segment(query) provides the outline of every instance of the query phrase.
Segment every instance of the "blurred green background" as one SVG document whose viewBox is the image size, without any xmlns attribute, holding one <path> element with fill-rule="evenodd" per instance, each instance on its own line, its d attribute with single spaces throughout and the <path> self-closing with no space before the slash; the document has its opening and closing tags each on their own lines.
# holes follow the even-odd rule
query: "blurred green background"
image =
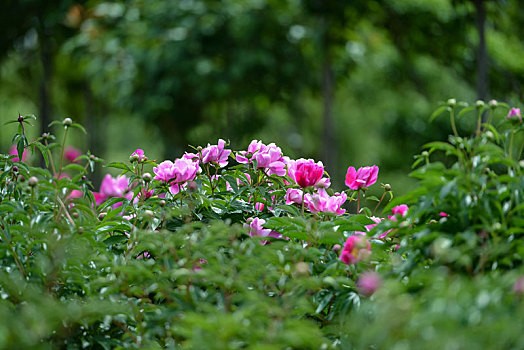
<svg viewBox="0 0 524 350">
<path fill-rule="evenodd" d="M 19 114 L 36 114 L 39 123 L 29 133 L 31 139 L 46 131 L 50 121 L 68 116 L 87 127 L 89 135 L 74 134 L 68 144 L 112 161 L 124 161 L 135 148 L 143 148 L 151 159 L 179 158 L 192 145 L 215 144 L 218 138 L 230 139 L 232 149 L 245 149 L 253 138 L 276 143 L 291 158 L 305 157 L 323 161 L 337 189 L 342 189 L 346 168 L 376 164 L 380 167 L 379 182 L 391 183 L 397 195 L 406 192 L 414 183 L 407 176 L 415 153 L 429 140 L 445 139 L 451 129 L 445 117 L 428 124 L 428 118 L 439 102 L 452 97 L 472 103 L 477 99 L 497 99 L 518 107 L 523 102 L 524 60 L 524 13 L 519 0 L 223 0 L 179 0 L 77 1 L 3 0 L 0 6 L 0 122 L 14 119 Z M 0 150 L 5 153 L 9 148 L 16 124 L 0 128 Z M 458 127 L 469 134 L 473 120 L 461 119 Z"/>
</svg>

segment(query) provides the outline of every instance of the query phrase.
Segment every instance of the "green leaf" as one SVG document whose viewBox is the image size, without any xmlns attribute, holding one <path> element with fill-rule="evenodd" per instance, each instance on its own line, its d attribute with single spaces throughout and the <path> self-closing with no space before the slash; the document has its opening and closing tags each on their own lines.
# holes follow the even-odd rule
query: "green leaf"
<svg viewBox="0 0 524 350">
<path fill-rule="evenodd" d="M 475 109 L 477 107 L 473 106 L 469 106 L 469 107 L 464 108 L 457 114 L 457 118 L 460 117 L 465 114 Z"/>
<path fill-rule="evenodd" d="M 129 238 L 125 235 L 114 235 L 109 237 L 103 241 L 108 246 L 126 242 Z"/>
<path fill-rule="evenodd" d="M 429 122 L 433 121 L 436 117 L 443 113 L 444 111 L 449 110 L 449 108 L 446 104 L 446 106 L 442 106 L 436 109 L 432 114 L 429 119 Z"/>
<path fill-rule="evenodd" d="M 75 128 L 80 130 L 85 134 L 87 134 L 87 131 L 85 129 L 81 124 L 77 123 L 73 123 L 71 126 L 71 128 Z"/>
<path fill-rule="evenodd" d="M 46 168 L 49 168 L 49 158 L 47 149 L 42 143 L 38 142 L 34 142 L 33 145 L 34 145 L 38 148 L 44 159 L 46 166 Z"/>
<path fill-rule="evenodd" d="M 133 172 L 133 171 L 127 164 L 120 162 L 112 162 L 108 164 L 103 167 L 108 167 L 115 168 L 127 171 L 128 172 Z"/>
</svg>

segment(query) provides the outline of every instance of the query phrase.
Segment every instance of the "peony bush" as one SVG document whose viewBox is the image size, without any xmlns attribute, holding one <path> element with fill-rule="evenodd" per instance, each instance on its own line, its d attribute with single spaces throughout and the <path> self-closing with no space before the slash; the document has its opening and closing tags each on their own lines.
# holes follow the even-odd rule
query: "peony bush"
<svg viewBox="0 0 524 350">
<path fill-rule="evenodd" d="M 49 132 L 30 142 L 24 132 L 33 116 L 18 116 L 13 149 L 0 157 L 0 316 L 11 321 L 0 325 L 1 348 L 145 348 L 230 349 L 239 348 L 290 349 L 409 348 L 480 348 L 485 344 L 502 348 L 520 348 L 524 339 L 513 323 L 522 317 L 522 267 L 524 223 L 523 126 L 520 110 L 494 101 L 469 105 L 451 100 L 439 107 L 432 119 L 448 111 L 453 132 L 448 141 L 431 141 L 415 159 L 413 175 L 420 185 L 407 195 L 393 199 L 391 185 L 380 182 L 379 165 L 347 166 L 344 188 L 334 189 L 321 161 L 310 159 L 289 159 L 276 144 L 254 140 L 243 150 L 232 150 L 226 141 L 196 147 L 174 159 L 154 160 L 142 149 L 130 150 L 129 161 L 105 163 L 102 159 L 67 146 L 70 133 L 86 131 L 69 118 L 49 126 L 64 129 L 61 141 Z M 94 188 L 88 177 L 96 165 L 119 170 L 119 176 L 105 175 L 99 188 Z M 460 135 L 454 119 L 472 116 L 478 125 L 469 134 Z M 371 185 L 384 189 L 381 199 L 365 195 Z M 42 158 L 46 167 L 32 166 Z M 484 112 L 488 115 L 487 123 L 480 123 Z"/>
</svg>

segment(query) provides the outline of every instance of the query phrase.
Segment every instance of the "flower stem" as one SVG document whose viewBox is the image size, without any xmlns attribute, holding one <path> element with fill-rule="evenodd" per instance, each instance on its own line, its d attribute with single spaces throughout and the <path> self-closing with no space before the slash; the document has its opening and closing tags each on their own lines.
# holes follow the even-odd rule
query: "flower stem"
<svg viewBox="0 0 524 350">
<path fill-rule="evenodd" d="M 450 113 L 450 117 L 451 125 L 453 132 L 456 138 L 457 136 L 458 138 L 458 134 L 455 123 L 454 110 L 455 109 L 451 109 Z"/>
<path fill-rule="evenodd" d="M 385 196 L 386 192 L 386 191 L 384 188 L 384 192 L 379 201 L 374 209 L 372 213 L 372 215 L 373 217 L 375 213 L 379 206 L 382 202 Z"/>
<path fill-rule="evenodd" d="M 357 214 L 359 214 L 360 210 L 360 189 L 358 189 L 357 192 Z"/>
<path fill-rule="evenodd" d="M 63 162 L 65 151 L 65 144 L 67 136 L 68 131 L 68 127 L 65 127 L 64 137 L 63 139 L 61 151 L 60 163 L 60 167 L 58 175 L 59 178 L 62 173 L 63 167 Z"/>
</svg>

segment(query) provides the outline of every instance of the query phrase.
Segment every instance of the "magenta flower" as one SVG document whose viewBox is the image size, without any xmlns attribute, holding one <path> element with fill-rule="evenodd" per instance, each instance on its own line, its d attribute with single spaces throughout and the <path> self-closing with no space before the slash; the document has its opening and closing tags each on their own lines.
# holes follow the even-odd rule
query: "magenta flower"
<svg viewBox="0 0 524 350">
<path fill-rule="evenodd" d="M 208 146 L 201 151 L 202 157 L 201 159 L 202 163 L 210 163 L 208 162 L 217 163 L 221 167 L 227 166 L 228 162 L 228 158 L 232 150 L 224 149 L 225 145 L 225 140 L 219 139 L 217 145 L 212 145 L 208 144 Z"/>
<path fill-rule="evenodd" d="M 449 215 L 448 214 L 444 212 L 440 212 L 439 215 L 441 217 L 448 217 Z"/>
<path fill-rule="evenodd" d="M 288 169 L 288 175 L 302 188 L 304 188 L 317 185 L 321 180 L 324 173 L 324 168 L 322 162 L 315 163 L 312 159 L 299 159 L 295 161 L 291 160 L 287 161 Z"/>
<path fill-rule="evenodd" d="M 360 167 L 357 172 L 354 167 L 349 167 L 346 176 L 345 183 L 350 189 L 355 190 L 373 185 L 377 180 L 379 170 L 378 166 L 374 165 L 370 167 Z"/>
<path fill-rule="evenodd" d="M 17 157 L 12 158 L 12 161 L 15 162 L 19 162 L 19 159 L 17 149 L 15 145 L 13 145 L 10 149 L 9 151 L 9 155 L 14 155 Z M 28 153 L 26 149 L 25 148 L 22 154 L 22 161 L 25 162 L 28 158 L 29 157 Z"/>
<path fill-rule="evenodd" d="M 306 194 L 304 198 L 304 202 L 312 213 L 321 212 L 331 212 L 340 215 L 344 214 L 346 210 L 341 208 L 341 207 L 347 199 L 347 196 L 344 192 L 340 193 L 336 193 L 332 196 L 329 196 L 326 191 L 327 190 L 320 188 L 317 193 L 311 194 Z"/>
<path fill-rule="evenodd" d="M 139 162 L 146 161 L 147 159 L 147 158 L 143 149 L 136 149 L 130 156 L 130 157 L 137 156 Z"/>
<path fill-rule="evenodd" d="M 518 118 L 522 123 L 522 118 L 520 110 L 520 108 L 511 108 L 507 116 L 507 119 L 514 119 Z"/>
<path fill-rule="evenodd" d="M 380 275 L 375 272 L 371 271 L 367 271 L 362 274 L 357 282 L 357 287 L 363 295 L 369 296 L 372 295 L 375 291 L 379 289 L 382 283 Z"/>
<path fill-rule="evenodd" d="M 289 205 L 294 203 L 297 204 L 302 204 L 303 196 L 303 191 L 299 189 L 292 188 L 288 188 L 286 192 L 286 194 L 284 198 L 286 200 L 286 204 Z"/>
<path fill-rule="evenodd" d="M 342 261 L 347 264 L 355 264 L 361 260 L 365 259 L 369 256 L 371 249 L 370 244 L 364 236 L 351 236 L 347 238 L 339 258 Z"/>
<path fill-rule="evenodd" d="M 76 148 L 72 147 L 69 147 L 64 150 L 64 156 L 67 161 L 71 163 L 79 163 L 79 161 L 76 161 L 74 160 L 82 155 L 82 152 Z"/>
</svg>

